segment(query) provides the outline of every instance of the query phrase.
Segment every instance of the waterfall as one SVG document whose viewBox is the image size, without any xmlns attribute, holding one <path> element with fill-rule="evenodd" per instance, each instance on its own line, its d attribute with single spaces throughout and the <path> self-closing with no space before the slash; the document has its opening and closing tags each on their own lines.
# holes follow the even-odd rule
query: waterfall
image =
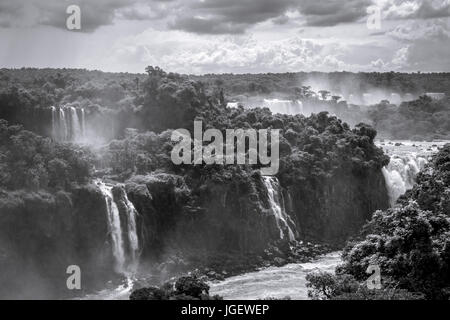
<svg viewBox="0 0 450 320">
<path fill-rule="evenodd" d="M 137 267 L 137 260 L 139 256 L 139 242 L 137 232 L 137 227 L 136 223 L 137 211 L 134 206 L 132 202 L 129 200 L 124 188 L 122 188 L 124 205 L 126 209 L 128 242 L 129 244 L 130 264 L 133 269 Z"/>
<path fill-rule="evenodd" d="M 52 136 L 54 140 L 61 141 L 68 141 L 79 142 L 83 140 L 85 136 L 86 127 L 85 120 L 85 113 L 84 109 L 77 109 L 74 107 L 57 107 L 51 106 L 52 116 Z"/>
<path fill-rule="evenodd" d="M 115 267 L 117 272 L 123 272 L 124 268 L 125 260 L 124 246 L 123 242 L 122 233 L 119 210 L 114 200 L 112 189 L 113 187 L 102 182 L 97 182 L 98 185 L 104 197 L 106 204 L 108 227 L 111 236 L 113 253 L 116 263 Z"/>
<path fill-rule="evenodd" d="M 294 242 L 295 236 L 289 224 L 295 225 L 294 224 L 290 217 L 286 213 L 282 204 L 283 199 L 280 186 L 277 178 L 272 176 L 264 176 L 263 180 L 267 190 L 269 202 L 271 206 L 271 210 L 276 220 L 277 226 L 280 232 L 280 239 L 284 239 L 284 230 L 287 230 L 289 240 Z"/>
<path fill-rule="evenodd" d="M 424 168 L 427 161 L 425 157 L 414 154 L 407 154 L 403 155 L 393 155 L 390 160 L 389 165 L 381 169 L 385 180 L 391 205 L 393 206 L 398 198 L 408 190 L 412 188 L 415 182 L 416 175 Z"/>
<path fill-rule="evenodd" d="M 53 106 L 51 106 L 50 109 L 51 109 L 52 125 L 52 138 L 55 139 L 56 139 L 56 132 L 57 134 L 56 125 L 56 108 Z"/>
<path fill-rule="evenodd" d="M 276 99 L 264 99 L 264 107 L 266 107 L 270 109 L 272 113 L 290 114 L 291 115 L 299 114 L 303 112 L 303 106 L 301 101 L 282 100 Z"/>
<path fill-rule="evenodd" d="M 140 252 L 136 221 L 137 211 L 132 203 L 128 198 L 123 185 L 118 185 L 120 192 L 115 197 L 113 190 L 114 186 L 103 182 L 97 179 L 96 183 L 104 197 L 106 205 L 106 211 L 108 227 L 112 242 L 112 249 L 115 262 L 115 269 L 118 273 L 127 274 L 135 272 L 138 265 L 139 253 Z M 121 219 L 119 207 L 124 208 L 125 219 Z M 126 222 L 126 227 L 122 227 L 122 222 Z M 123 235 L 126 235 L 126 242 Z"/>
<path fill-rule="evenodd" d="M 85 111 L 83 107 L 81 110 L 81 124 L 82 138 L 84 139 L 86 135 L 86 131 L 85 116 Z"/>
<path fill-rule="evenodd" d="M 58 126 L 59 138 L 61 141 L 65 141 L 67 140 L 69 136 L 67 123 L 66 122 L 66 118 L 65 111 L 64 109 L 60 107 L 59 110 L 59 117 Z"/>
<path fill-rule="evenodd" d="M 73 141 L 77 141 L 80 139 L 81 135 L 81 130 L 80 121 L 78 116 L 77 109 L 73 107 L 70 107 L 69 110 L 70 110 L 71 118 L 71 127 L 70 125 L 71 131 L 71 140 Z"/>
</svg>

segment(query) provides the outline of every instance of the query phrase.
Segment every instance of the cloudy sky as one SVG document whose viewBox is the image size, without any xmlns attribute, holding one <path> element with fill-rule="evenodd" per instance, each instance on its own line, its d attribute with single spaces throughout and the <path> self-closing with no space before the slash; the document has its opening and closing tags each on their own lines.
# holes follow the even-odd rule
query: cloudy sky
<svg viewBox="0 0 450 320">
<path fill-rule="evenodd" d="M 238 73 L 255 72 L 336 71 L 450 71 L 450 0 L 222 0 L 0 0 L 0 67 L 62 67 L 96 69 L 111 71 L 144 72 L 146 65 L 157 65 L 169 71 L 200 74 L 229 72 Z M 67 7 L 74 4 L 81 8 L 81 31 L 71 31 L 66 28 Z M 378 12 L 380 19 L 377 26 Z"/>
</svg>

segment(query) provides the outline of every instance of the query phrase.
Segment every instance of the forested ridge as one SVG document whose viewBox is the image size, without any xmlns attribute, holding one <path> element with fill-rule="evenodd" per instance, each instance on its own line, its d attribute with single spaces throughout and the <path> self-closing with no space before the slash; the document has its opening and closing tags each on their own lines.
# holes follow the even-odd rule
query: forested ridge
<svg viewBox="0 0 450 320">
<path fill-rule="evenodd" d="M 20 123 L 29 129 L 44 135 L 49 135 L 48 126 L 49 114 L 42 110 L 52 106 L 71 106 L 83 109 L 103 127 L 111 122 L 114 128 L 100 134 L 112 137 L 123 136 L 124 129 L 130 127 L 160 131 L 167 128 L 176 129 L 173 122 L 182 117 L 192 118 L 195 113 L 194 109 L 200 106 L 214 106 L 218 102 L 222 104 L 242 97 L 244 108 L 248 99 L 266 97 L 279 97 L 294 101 L 298 99 L 314 113 L 328 111 L 352 125 L 362 122 L 370 124 L 378 131 L 379 137 L 391 139 L 410 139 L 415 138 L 419 140 L 444 139 L 449 138 L 450 78 L 449 73 L 350 73 L 346 72 L 320 73 L 247 74 L 239 75 L 228 74 L 195 76 L 170 73 L 165 74 L 165 85 L 158 94 L 147 79 L 147 74 L 113 73 L 75 69 L 42 69 L 23 68 L 21 69 L 0 69 L 0 117 L 14 123 Z M 332 96 L 338 92 L 361 94 L 376 90 L 399 94 L 412 94 L 414 100 L 401 102 L 375 100 L 371 106 L 362 106 L 339 100 L 340 96 Z M 436 101 L 422 95 L 428 92 L 441 92 L 447 94 L 444 99 Z M 198 102 L 191 101 L 191 110 L 182 116 L 184 100 L 194 96 Z M 170 110 L 172 118 L 161 119 L 167 123 L 158 124 L 157 120 L 163 110 Z M 162 69 L 152 67 L 153 79 L 157 77 L 159 72 L 165 73 Z M 153 100 L 145 100 L 152 92 L 160 97 Z M 263 107 L 262 100 L 257 100 L 249 105 Z M 170 109 L 157 107 L 164 104 L 171 105 Z M 175 88 L 173 84 L 183 82 L 182 86 Z M 308 83 L 316 83 L 314 91 Z"/>
<path fill-rule="evenodd" d="M 344 264 L 336 269 L 336 275 L 323 273 L 309 275 L 311 297 L 322 299 L 448 299 L 450 295 L 450 148 L 448 143 L 418 176 L 416 185 L 399 199 L 396 207 L 383 211 L 377 211 L 363 228 L 360 238 L 349 242 L 343 252 Z M 366 283 L 369 275 L 365 272 L 369 265 L 376 265 L 380 268 L 382 285 L 380 289 L 369 290 Z"/>
<path fill-rule="evenodd" d="M 289 237 L 279 237 L 291 226 L 296 232 L 296 239 L 330 248 L 341 248 L 378 209 L 388 209 L 388 196 L 381 170 L 390 160 L 374 143 L 378 131 L 369 125 L 362 123 L 352 126 L 328 112 L 317 112 L 309 116 L 274 114 L 267 108 L 227 107 L 226 86 L 216 82 L 209 84 L 190 76 L 167 72 L 157 67 L 148 67 L 145 75 L 103 73 L 98 71 L 38 69 L 0 70 L 0 173 L 0 265 L 4 271 L 0 278 L 5 284 L 0 290 L 0 295 L 5 296 L 31 297 L 37 292 L 27 292 L 27 281 L 33 281 L 45 297 L 65 293 L 64 268 L 76 260 L 89 276 L 86 291 L 97 289 L 118 273 L 113 267 L 110 233 L 106 219 L 108 206 L 99 188 L 99 181 L 113 185 L 111 192 L 122 204 L 117 209 L 122 220 L 128 198 L 137 210 L 137 233 L 142 243 L 140 255 L 142 267 L 156 278 L 151 281 L 164 282 L 168 277 L 198 268 L 218 270 L 233 274 L 270 264 L 301 261 L 323 251 L 311 245 L 289 244 Z M 173 129 L 186 128 L 192 133 L 194 120 L 202 120 L 204 129 L 215 128 L 224 133 L 227 128 L 280 129 L 280 169 L 276 177 L 279 182 L 279 197 L 284 204 L 283 209 L 293 221 L 283 227 L 277 226 L 259 165 L 174 165 L 169 156 L 174 144 L 170 139 Z M 62 107 L 66 105 L 85 113 L 88 132 L 83 143 L 57 139 L 54 134 L 57 111 L 49 106 Z M 441 112 L 435 101 L 427 99 L 424 103 Z M 94 135 L 104 136 L 102 141 L 88 144 Z M 397 111 L 408 117 L 407 106 Z M 378 115 L 380 123 L 385 119 Z"/>
</svg>

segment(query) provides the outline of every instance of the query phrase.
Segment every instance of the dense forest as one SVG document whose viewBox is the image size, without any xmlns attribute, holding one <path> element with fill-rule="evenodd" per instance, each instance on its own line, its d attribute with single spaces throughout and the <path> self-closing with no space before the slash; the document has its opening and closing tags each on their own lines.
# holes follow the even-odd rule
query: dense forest
<svg viewBox="0 0 450 320">
<path fill-rule="evenodd" d="M 166 72 L 157 67 L 148 67 L 145 74 L 113 74 L 82 70 L 25 69 L 0 71 L 0 186 L 0 253 L 1 281 L 0 296 L 24 297 L 66 295 L 64 268 L 76 261 L 88 278 L 84 293 L 100 288 L 110 279 L 120 276 L 113 266 L 115 257 L 108 248 L 113 246 L 107 219 L 111 205 L 100 186 L 111 185 L 111 197 L 117 204 L 118 219 L 127 222 L 131 204 L 137 210 L 136 229 L 140 244 L 140 270 L 154 277 L 146 282 L 162 285 L 167 278 L 195 269 L 220 270 L 232 274 L 274 263 L 302 261 L 325 250 L 342 248 L 348 239 L 358 233 L 376 210 L 387 210 L 387 216 L 416 210 L 421 218 L 444 225 L 448 203 L 432 203 L 414 189 L 408 196 L 424 200 L 423 207 L 405 203 L 405 209 L 389 209 L 388 194 L 381 170 L 390 160 L 375 144 L 377 130 L 364 123 L 349 124 L 326 111 L 303 115 L 274 114 L 267 108 L 227 107 L 227 85 L 218 81 L 211 83 L 195 77 Z M 169 157 L 175 143 L 170 137 L 174 129 L 185 128 L 193 133 L 193 120 L 202 120 L 204 129 L 215 128 L 224 133 L 227 128 L 280 129 L 280 168 L 273 182 L 260 175 L 260 165 L 175 165 Z M 382 112 L 399 113 L 397 118 L 415 122 L 417 109 L 421 111 L 423 121 L 435 121 L 448 111 L 448 105 L 425 98 L 402 105 L 394 110 L 384 101 L 370 112 L 379 127 L 392 120 Z M 169 296 L 183 295 L 210 298 L 203 284 L 193 281 L 201 290 L 191 294 L 183 289 L 186 278 L 174 290 L 150 291 L 154 294 Z M 274 183 L 280 205 L 289 218 L 282 225 L 271 207 L 268 183 Z M 419 291 L 429 297 L 444 298 L 443 288 L 422 289 L 412 284 L 404 290 Z M 356 259 L 354 266 L 348 265 L 346 269 L 357 281 L 363 260 L 352 258 L 352 249 L 346 249 L 346 259 Z M 435 256 L 433 251 L 430 256 L 436 263 L 436 276 L 444 272 L 447 256 Z M 448 121 L 433 126 L 444 135 L 448 133 Z M 441 190 L 435 187 L 430 194 L 439 202 Z M 441 210 L 435 221 L 428 210 Z M 70 133 L 63 138 L 55 133 L 63 129 Z M 29 282 L 35 283 L 35 292 L 27 291 Z M 73 140 L 76 134 L 82 135 L 81 144 Z M 400 267 L 392 266 L 393 279 Z M 371 222 L 365 229 L 376 228 L 376 222 Z M 434 73 L 435 80 L 447 76 Z M 429 239 L 427 250 L 435 250 Z M 327 103 L 342 107 L 336 100 Z M 383 215 L 377 211 L 372 221 Z M 434 163 L 441 164 L 442 153 Z M 425 183 L 425 172 L 418 181 Z M 396 129 L 392 134 L 406 134 Z"/>
<path fill-rule="evenodd" d="M 410 73 L 388 72 L 381 73 L 375 72 L 368 73 L 364 72 L 355 73 L 347 72 L 333 72 L 329 73 L 315 72 L 296 72 L 294 73 L 239 74 L 208 74 L 200 76 L 191 76 L 195 79 L 206 83 L 210 86 L 219 85 L 231 96 L 256 93 L 261 94 L 268 94 L 273 92 L 292 93 L 299 87 L 303 85 L 318 84 L 325 85 L 321 88 L 314 88 L 338 92 L 368 92 L 375 88 L 391 92 L 404 93 L 442 92 L 450 95 L 450 73 Z"/>
<path fill-rule="evenodd" d="M 364 226 L 360 239 L 349 242 L 343 252 L 344 264 L 338 268 L 335 275 L 323 273 L 309 275 L 310 296 L 319 299 L 448 299 L 450 295 L 450 195 L 449 191 L 450 179 L 450 145 L 447 146 L 434 156 L 426 169 L 419 174 L 416 186 L 399 199 L 396 207 L 387 210 L 375 212 L 370 221 Z M 382 288 L 378 290 L 369 290 L 365 282 L 368 277 L 366 271 L 369 265 L 379 265 L 381 272 Z"/>
<path fill-rule="evenodd" d="M 183 117 L 192 118 L 195 113 L 191 110 L 184 110 L 184 100 L 194 96 L 199 100 L 195 103 L 191 102 L 191 108 L 196 108 L 205 103 L 209 106 L 223 105 L 230 101 L 237 101 L 246 108 L 264 107 L 263 98 L 278 98 L 302 102 L 304 115 L 327 111 L 353 126 L 361 122 L 370 123 L 377 131 L 379 137 L 389 139 L 412 139 L 419 140 L 448 139 L 450 134 L 449 120 L 450 108 L 450 77 L 448 73 L 415 74 L 392 73 L 301 73 L 232 75 L 234 74 L 191 76 L 168 73 L 159 98 L 152 101 L 145 100 L 151 94 L 156 94 L 156 87 L 148 82 L 145 74 L 111 73 L 73 69 L 0 69 L 0 118 L 23 125 L 28 129 L 49 137 L 50 106 L 65 106 L 85 109 L 88 117 L 96 128 L 92 135 L 105 137 L 104 141 L 123 136 L 125 128 L 132 127 L 142 131 L 147 129 L 159 131 L 169 128 L 176 129 L 175 125 Z M 440 92 L 446 94 L 440 101 L 423 95 L 429 92 Z M 157 119 L 164 110 L 171 110 L 172 117 L 161 119 L 167 123 L 158 123 Z M 157 67 L 152 69 L 153 77 L 166 73 Z M 361 105 L 365 94 L 371 96 L 369 105 Z M 180 82 L 183 78 L 183 90 L 177 89 L 172 82 Z M 402 95 L 410 95 L 405 101 L 399 100 Z M 171 105 L 170 109 L 158 107 L 162 104 Z M 350 92 L 353 99 L 349 100 Z"/>
</svg>

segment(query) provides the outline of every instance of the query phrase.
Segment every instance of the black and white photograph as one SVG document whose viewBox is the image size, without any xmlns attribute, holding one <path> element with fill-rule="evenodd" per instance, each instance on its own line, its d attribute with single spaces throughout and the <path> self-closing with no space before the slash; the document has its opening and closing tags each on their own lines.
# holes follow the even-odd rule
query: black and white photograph
<svg viewBox="0 0 450 320">
<path fill-rule="evenodd" d="M 296 307 L 319 300 L 450 300 L 450 0 L 0 0 L 0 300 L 70 300 L 80 304 L 87 300 L 159 300 L 177 318 L 276 317 L 279 304 Z"/>
</svg>

